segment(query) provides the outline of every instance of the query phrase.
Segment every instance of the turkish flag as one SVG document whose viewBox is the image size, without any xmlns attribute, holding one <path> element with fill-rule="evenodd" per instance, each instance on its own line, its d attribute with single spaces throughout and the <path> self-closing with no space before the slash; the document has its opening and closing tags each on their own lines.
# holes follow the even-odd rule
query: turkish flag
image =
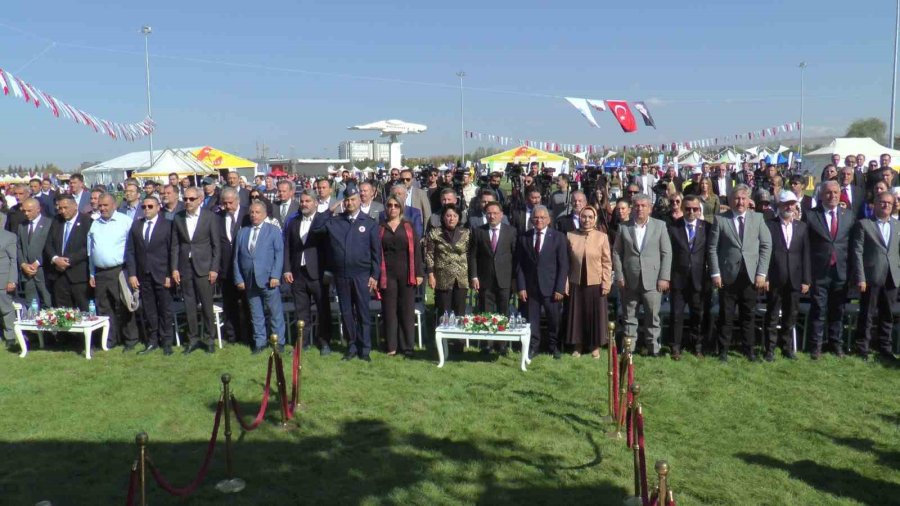
<svg viewBox="0 0 900 506">
<path fill-rule="evenodd" d="M 634 117 L 628 106 L 627 102 L 623 100 L 607 100 L 606 102 L 610 111 L 617 119 L 624 132 L 635 132 L 637 128 L 636 122 Z"/>
</svg>

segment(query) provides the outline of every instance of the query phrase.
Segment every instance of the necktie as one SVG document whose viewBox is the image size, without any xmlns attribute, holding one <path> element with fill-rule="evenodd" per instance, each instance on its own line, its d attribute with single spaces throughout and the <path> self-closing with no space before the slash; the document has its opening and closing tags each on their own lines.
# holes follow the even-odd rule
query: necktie
<svg viewBox="0 0 900 506">
<path fill-rule="evenodd" d="M 743 215 L 738 217 L 739 227 L 738 226 L 739 230 L 738 229 L 739 234 L 739 238 L 743 243 L 744 233 L 744 219 Z"/>
<path fill-rule="evenodd" d="M 259 229 L 259 227 L 253 227 L 253 231 L 250 240 L 249 247 L 249 251 L 252 255 L 255 251 L 256 243 L 258 235 Z"/>
<path fill-rule="evenodd" d="M 694 240 L 695 234 L 694 224 L 688 224 L 688 237 L 689 245 L 692 249 Z"/>
<path fill-rule="evenodd" d="M 230 221 L 229 232 L 229 242 L 233 243 L 236 232 L 237 226 L 236 218 L 233 212 L 229 214 Z"/>
<path fill-rule="evenodd" d="M 844 186 L 846 187 L 843 188 L 843 193 L 845 197 L 848 204 L 848 205 L 852 205 L 850 193 L 849 191 L 849 187 Z"/>
<path fill-rule="evenodd" d="M 27 237 L 29 243 L 29 245 L 32 237 L 34 226 L 34 222 L 29 223 L 29 227 Z"/>
<path fill-rule="evenodd" d="M 535 252 L 536 254 L 540 254 L 541 244 L 541 238 L 542 232 L 538 230 L 537 232 L 536 230 Z"/>
<path fill-rule="evenodd" d="M 837 221 L 836 210 L 830 211 L 831 219 L 830 233 L 832 240 L 835 240 L 837 235 L 838 229 L 838 223 Z M 829 266 L 832 266 L 836 265 L 836 254 L 833 250 Z"/>
<path fill-rule="evenodd" d="M 497 231 L 496 229 L 491 229 L 491 246 L 492 252 L 496 252 L 497 245 L 498 239 L 497 234 L 498 236 Z"/>
<path fill-rule="evenodd" d="M 286 217 L 288 210 L 289 202 L 285 202 L 281 204 L 281 214 L 282 218 Z"/>
<path fill-rule="evenodd" d="M 153 225 L 153 221 L 147 221 L 145 227 L 144 236 L 144 240 L 145 244 L 149 244 L 150 240 L 150 233 Z"/>
<path fill-rule="evenodd" d="M 68 240 L 70 233 L 71 226 L 71 222 L 67 221 L 65 227 L 64 231 L 63 244 L 62 250 L 64 254 L 65 253 Z"/>
</svg>

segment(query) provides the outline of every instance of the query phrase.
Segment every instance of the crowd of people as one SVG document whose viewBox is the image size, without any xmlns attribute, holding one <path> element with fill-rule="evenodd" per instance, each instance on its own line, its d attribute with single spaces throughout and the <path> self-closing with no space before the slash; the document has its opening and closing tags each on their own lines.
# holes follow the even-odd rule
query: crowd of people
<svg viewBox="0 0 900 506">
<path fill-rule="evenodd" d="M 6 292 L 0 296 L 7 346 L 12 348 L 13 300 L 16 294 L 43 307 L 74 307 L 86 312 L 94 300 L 98 314 L 111 317 L 110 344 L 129 352 L 144 338 L 142 353 L 173 354 L 173 300 L 183 298 L 188 331 L 184 353 L 215 352 L 214 302 L 221 295 L 224 339 L 261 352 L 273 332 L 283 348 L 287 333 L 284 302 L 292 303 L 296 319 L 306 321 L 303 342 L 331 354 L 332 293 L 336 294 L 341 331 L 348 344 L 343 360 L 370 360 L 371 349 L 381 347 L 390 355 L 412 355 L 416 307 L 426 285 L 434 291 L 435 314 L 477 312 L 509 314 L 517 309 L 531 324 L 531 354 L 545 348 L 557 360 L 565 352 L 599 358 L 612 308 L 625 335 L 648 356 L 660 356 L 665 343 L 675 361 L 685 352 L 727 360 L 734 344 L 751 360 L 797 356 L 794 332 L 801 296 L 810 298 L 808 340 L 812 360 L 827 350 L 844 357 L 844 308 L 852 295 L 861 301 L 853 351 L 867 361 L 871 353 L 892 362 L 893 309 L 900 280 L 900 222 L 896 175 L 886 154 L 875 167 L 852 155 L 826 166 L 812 195 L 807 195 L 808 178 L 791 169 L 768 165 L 673 167 L 629 166 L 609 172 L 591 168 L 553 177 L 536 164 L 480 175 L 467 170 L 393 169 L 378 177 L 355 179 L 346 170 L 332 178 L 258 178 L 250 184 L 232 171 L 222 183 L 208 176 L 197 186 L 173 173 L 166 184 L 125 180 L 122 202 L 102 184 L 88 189 L 79 173 L 72 175 L 65 192 L 40 179 L 13 187 L 16 204 L 7 210 L 0 241 L 0 276 L 8 267 Z M 379 300 L 384 343 L 372 343 L 371 300 Z M 505 344 L 484 343 L 482 353 L 508 353 Z M 664 340 L 661 310 L 668 300 L 669 330 Z M 767 307 L 760 323 L 756 314 L 759 302 Z"/>
</svg>

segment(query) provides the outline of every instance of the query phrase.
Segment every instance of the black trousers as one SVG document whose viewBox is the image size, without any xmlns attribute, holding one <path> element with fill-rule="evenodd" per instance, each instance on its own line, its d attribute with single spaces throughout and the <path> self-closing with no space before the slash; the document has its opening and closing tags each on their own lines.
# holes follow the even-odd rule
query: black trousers
<svg viewBox="0 0 900 506">
<path fill-rule="evenodd" d="M 821 351 L 823 342 L 826 341 L 836 347 L 842 347 L 842 330 L 845 303 L 848 289 L 846 283 L 838 281 L 836 267 L 832 266 L 828 268 L 828 274 L 823 278 L 814 280 L 811 289 L 810 327 L 811 325 L 810 339 L 815 349 Z M 828 324 L 826 329 L 826 315 Z"/>
<path fill-rule="evenodd" d="M 560 350 L 558 338 L 558 333 L 560 313 L 560 303 L 553 301 L 552 295 L 548 296 L 544 296 L 538 293 L 528 293 L 528 298 L 525 304 L 525 316 L 530 324 L 531 336 L 530 350 L 536 353 L 539 351 L 542 338 L 541 331 L 541 309 L 543 308 L 546 314 L 548 331 L 547 340 L 550 352 L 555 352 Z"/>
<path fill-rule="evenodd" d="M 414 348 L 415 292 L 416 287 L 408 284 L 407 273 L 395 275 L 388 270 L 387 285 L 382 294 L 382 311 L 388 352 L 412 352 Z"/>
<path fill-rule="evenodd" d="M 755 345 L 755 308 L 757 297 L 757 289 L 743 268 L 742 273 L 730 284 L 719 289 L 720 312 L 719 317 L 720 326 L 719 345 L 719 353 L 726 353 L 731 347 L 735 315 L 738 315 L 737 325 L 742 335 L 745 348 L 750 353 Z"/>
<path fill-rule="evenodd" d="M 87 282 L 73 283 L 68 280 L 64 275 L 60 275 L 52 281 L 53 304 L 56 307 L 71 307 L 80 309 L 82 311 L 88 311 L 89 303 L 89 299 L 88 294 L 89 290 L 89 286 Z"/>
<path fill-rule="evenodd" d="M 331 314 L 329 293 L 327 287 L 322 284 L 321 280 L 312 279 L 306 267 L 300 267 L 300 269 L 292 272 L 294 280 L 291 286 L 291 291 L 294 301 L 297 320 L 305 322 L 304 326 L 303 345 L 311 345 L 313 327 L 312 322 L 313 306 L 316 310 L 315 327 L 316 345 L 321 348 L 330 345 L 331 333 Z"/>
<path fill-rule="evenodd" d="M 221 280 L 223 312 L 224 319 L 222 333 L 225 340 L 231 343 L 239 342 L 244 343 L 251 343 L 252 332 L 250 318 L 250 309 L 246 297 L 246 291 L 238 290 L 234 283 L 233 278 Z"/>
<path fill-rule="evenodd" d="M 799 302 L 800 292 L 793 289 L 791 285 L 787 283 L 780 287 L 770 287 L 767 297 L 766 311 L 764 322 L 767 336 L 766 351 L 774 351 L 780 340 L 783 345 L 783 350 L 791 352 L 796 351 L 793 344 L 792 333 L 796 320 Z"/>
<path fill-rule="evenodd" d="M 108 339 L 109 346 L 113 346 L 121 343 L 128 347 L 136 345 L 138 341 L 137 329 L 133 314 L 122 301 L 119 276 L 123 266 L 118 266 L 106 269 L 97 268 L 95 274 L 95 286 L 94 290 L 98 315 L 110 316 L 110 327 Z"/>
<path fill-rule="evenodd" d="M 499 287 L 496 279 L 489 279 L 485 280 L 479 279 L 480 286 L 477 296 L 477 311 L 494 313 L 505 315 L 509 314 L 509 303 L 511 291 L 510 287 L 504 288 Z M 506 349 L 508 343 L 504 341 L 481 341 L 481 348 L 488 348 L 493 344 L 496 348 L 501 350 Z"/>
<path fill-rule="evenodd" d="M 894 321 L 891 306 L 892 301 L 896 301 L 897 293 L 897 288 L 890 278 L 879 284 L 867 284 L 867 291 L 861 294 L 859 318 L 859 323 L 856 330 L 856 344 L 857 352 L 862 355 L 868 355 L 870 351 L 870 343 L 874 343 L 879 353 L 887 355 L 892 353 L 891 345 L 892 341 L 891 334 Z"/>
<path fill-rule="evenodd" d="M 141 308 L 143 312 L 147 339 L 147 344 L 167 347 L 171 347 L 173 343 L 173 336 L 172 295 L 171 290 L 160 283 L 156 282 L 148 272 L 139 277 L 140 288 Z"/>
<path fill-rule="evenodd" d="M 434 290 L 436 315 L 439 320 L 445 311 L 452 311 L 457 315 L 464 315 L 466 308 L 466 298 L 468 290 L 459 286 L 456 284 L 453 288 L 445 290 Z"/>
<path fill-rule="evenodd" d="M 198 316 L 198 311 L 202 311 L 202 316 L 208 337 L 207 346 L 214 346 L 213 336 L 217 330 L 214 323 L 213 304 L 213 286 L 209 281 L 208 276 L 197 276 L 192 268 L 180 270 L 186 274 L 181 279 L 181 286 L 184 299 L 186 316 L 188 327 L 189 345 L 197 344 L 200 340 Z"/>
<path fill-rule="evenodd" d="M 705 312 L 703 305 L 708 298 L 709 292 L 705 290 L 698 290 L 689 284 L 679 289 L 672 289 L 670 295 L 671 314 L 670 321 L 673 351 L 681 352 L 683 343 L 683 335 L 687 329 L 688 344 L 693 346 L 695 352 L 702 352 L 705 333 L 702 328 Z M 689 310 L 689 318 L 685 326 L 684 309 L 686 305 Z"/>
</svg>

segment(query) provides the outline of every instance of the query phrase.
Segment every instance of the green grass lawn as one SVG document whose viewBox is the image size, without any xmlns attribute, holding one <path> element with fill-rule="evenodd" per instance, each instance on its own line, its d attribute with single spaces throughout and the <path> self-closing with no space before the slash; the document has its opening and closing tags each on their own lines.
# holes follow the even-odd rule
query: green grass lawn
<svg viewBox="0 0 900 506">
<path fill-rule="evenodd" d="M 340 352 L 324 358 L 313 352 L 306 354 L 302 412 L 297 430 L 280 430 L 274 401 L 261 429 L 243 435 L 235 423 L 235 468 L 248 487 L 238 495 L 224 496 L 212 488 L 224 475 L 224 445 L 219 445 L 206 482 L 192 499 L 181 500 L 168 496 L 148 478 L 149 504 L 619 504 L 632 489 L 631 454 L 623 442 L 604 437 L 609 428 L 599 420 L 606 408 L 605 360 L 537 357 L 526 374 L 518 369 L 518 357 L 485 359 L 475 351 L 454 354 L 443 370 L 436 369 L 432 351 L 421 351 L 413 361 L 374 353 L 372 363 L 340 362 Z M 900 370 L 850 359 L 751 364 L 736 358 L 725 365 L 688 356 L 679 364 L 667 359 L 636 358 L 647 428 L 648 460 L 668 459 L 678 504 L 776 505 L 895 504 L 900 492 Z M 180 487 L 195 477 L 208 441 L 223 371 L 233 374 L 233 388 L 246 416 L 257 411 L 267 358 L 234 345 L 212 356 L 202 354 L 140 357 L 118 351 L 98 352 L 92 361 L 58 347 L 20 357 L 0 352 L 0 505 L 31 505 L 46 499 L 57 505 L 102 505 L 124 503 L 129 468 L 136 455 L 134 435 L 145 430 L 150 436 L 150 453 L 169 481 Z"/>
</svg>

